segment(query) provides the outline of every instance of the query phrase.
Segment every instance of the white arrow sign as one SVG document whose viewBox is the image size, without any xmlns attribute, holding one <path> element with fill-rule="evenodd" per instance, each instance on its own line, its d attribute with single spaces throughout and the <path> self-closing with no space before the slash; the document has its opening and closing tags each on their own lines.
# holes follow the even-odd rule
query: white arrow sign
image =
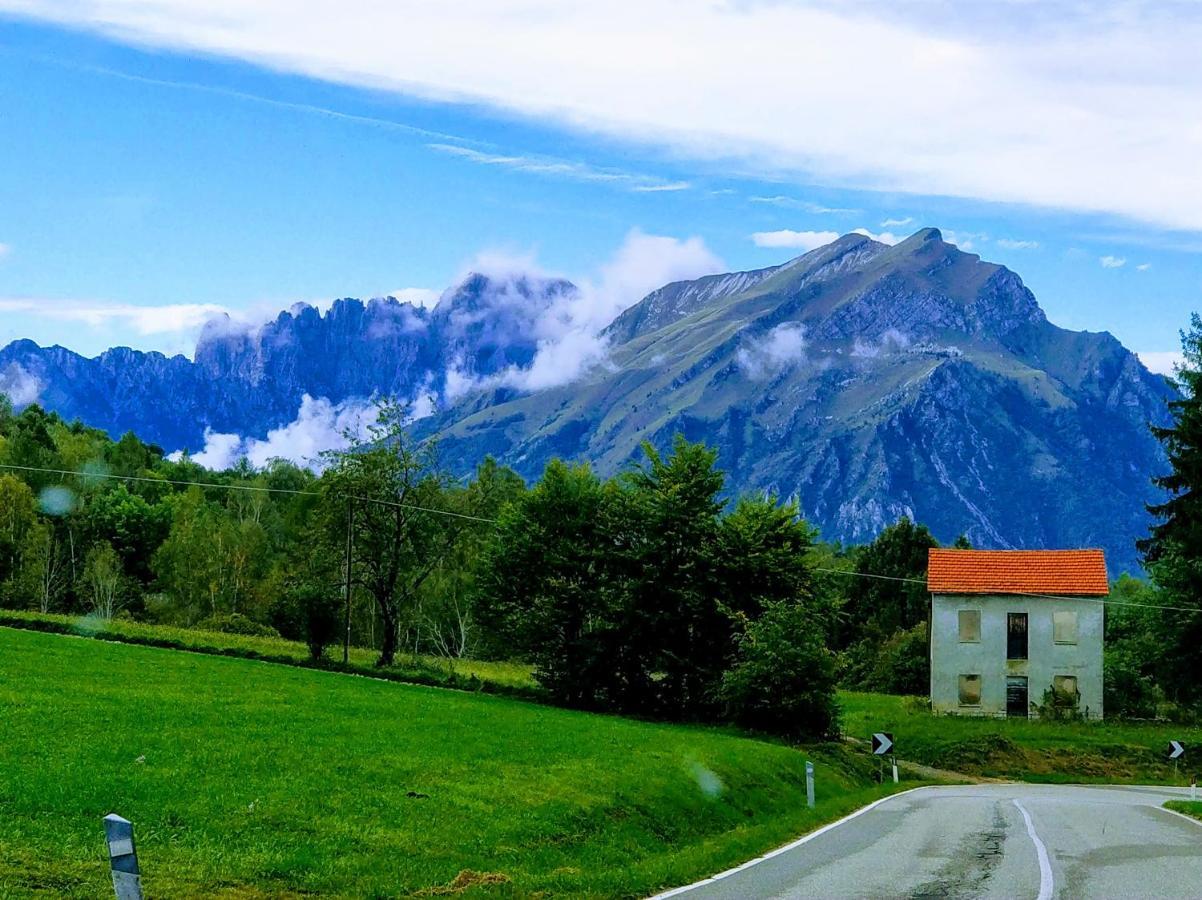
<svg viewBox="0 0 1202 900">
<path fill-rule="evenodd" d="M 1184 755 L 1185 749 L 1183 745 L 1177 740 L 1171 740 L 1169 748 L 1169 759 L 1176 759 Z"/>
<path fill-rule="evenodd" d="M 888 753 L 894 745 L 892 734 L 886 733 L 873 733 L 872 752 L 876 755 L 883 755 Z"/>
</svg>

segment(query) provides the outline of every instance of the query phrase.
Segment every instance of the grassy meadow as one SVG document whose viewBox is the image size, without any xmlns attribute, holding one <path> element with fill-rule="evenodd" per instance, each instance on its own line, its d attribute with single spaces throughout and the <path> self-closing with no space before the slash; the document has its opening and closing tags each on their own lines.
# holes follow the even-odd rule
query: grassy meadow
<svg viewBox="0 0 1202 900">
<path fill-rule="evenodd" d="M 308 664 L 310 652 L 304 643 L 277 637 L 252 636 L 154 624 L 119 618 L 104 620 L 96 618 L 0 609 L 0 626 L 88 636 L 106 640 L 220 655 L 237 655 L 290 664 Z M 374 667 L 379 652 L 366 648 L 352 646 L 349 655 L 349 669 L 376 676 L 448 686 L 467 687 L 533 696 L 540 692 L 529 665 L 513 662 L 439 658 L 401 653 L 396 666 L 381 670 Z M 327 648 L 325 661 L 330 664 L 341 664 L 342 644 Z"/>
<path fill-rule="evenodd" d="M 369 898 L 438 895 L 634 897 L 702 877 L 750 858 L 880 796 L 869 757 L 835 745 L 805 752 L 717 729 L 662 725 L 568 711 L 508 698 L 382 681 L 247 660 L 0 628 L 0 896 L 104 896 L 110 890 L 100 818 L 115 811 L 134 821 L 148 897 L 289 897 L 315 893 Z M 819 805 L 813 812 L 805 806 L 804 761 L 816 763 Z"/>
<path fill-rule="evenodd" d="M 865 740 L 875 731 L 893 732 L 899 758 L 931 766 L 979 776 L 1043 782 L 1087 783 L 1091 782 L 1188 784 L 1190 774 L 1202 771 L 1202 728 L 1163 723 L 1138 723 L 1114 721 L 1065 723 L 933 715 L 925 710 L 917 698 L 843 691 L 840 696 L 844 734 Z M 1182 741 L 1187 747 L 1187 757 L 1175 768 L 1167 759 L 1167 745 L 1172 738 Z"/>
</svg>

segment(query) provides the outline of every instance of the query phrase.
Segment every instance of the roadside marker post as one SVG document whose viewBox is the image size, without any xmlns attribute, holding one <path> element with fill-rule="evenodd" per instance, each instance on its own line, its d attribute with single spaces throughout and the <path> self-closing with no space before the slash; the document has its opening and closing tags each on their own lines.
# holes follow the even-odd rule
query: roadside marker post
<svg viewBox="0 0 1202 900">
<path fill-rule="evenodd" d="M 1185 747 L 1180 741 L 1174 740 L 1170 740 L 1167 751 L 1169 760 L 1173 761 L 1174 767 L 1174 782 L 1178 776 L 1179 759 L 1185 754 Z"/>
<path fill-rule="evenodd" d="M 898 784 L 898 773 L 895 756 L 893 752 L 894 742 L 892 733 L 879 732 L 872 735 L 872 754 L 878 756 L 879 761 L 878 770 L 878 782 L 884 784 L 883 758 L 887 753 L 891 758 L 893 782 Z"/>
<path fill-rule="evenodd" d="M 143 900 L 139 867 L 134 843 L 132 823 L 114 813 L 103 818 L 110 861 L 112 882 L 117 900 Z"/>
<path fill-rule="evenodd" d="M 808 808 L 815 808 L 814 766 L 812 762 L 806 761 L 805 767 L 806 769 L 806 782 L 807 802 Z"/>
<path fill-rule="evenodd" d="M 1191 801 L 1197 801 L 1197 775 L 1193 775 L 1191 778 L 1190 788 L 1191 790 Z"/>
</svg>

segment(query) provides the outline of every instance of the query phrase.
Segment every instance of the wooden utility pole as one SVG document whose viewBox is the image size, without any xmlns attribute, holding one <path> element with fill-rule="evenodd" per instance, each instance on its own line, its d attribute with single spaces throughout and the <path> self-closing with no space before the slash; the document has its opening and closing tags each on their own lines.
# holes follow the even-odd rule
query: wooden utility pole
<svg viewBox="0 0 1202 900">
<path fill-rule="evenodd" d="M 344 587 L 345 605 L 344 651 L 343 658 L 344 665 L 349 663 L 349 651 L 351 635 L 352 574 L 353 537 L 354 517 L 354 498 L 350 497 L 348 501 L 345 561 L 345 583 Z"/>
</svg>

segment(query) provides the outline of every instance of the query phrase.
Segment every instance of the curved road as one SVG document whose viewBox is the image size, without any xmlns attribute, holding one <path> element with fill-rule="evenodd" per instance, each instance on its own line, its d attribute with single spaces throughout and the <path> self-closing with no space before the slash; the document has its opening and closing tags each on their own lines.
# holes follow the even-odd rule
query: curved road
<svg viewBox="0 0 1202 900">
<path fill-rule="evenodd" d="M 923 788 L 897 795 L 761 859 L 698 884 L 659 895 L 698 900 L 761 898 L 1008 898 L 1145 898 L 1202 897 L 1202 823 L 1161 808 L 1166 799 L 1186 799 L 1186 791 L 1174 788 L 989 784 Z"/>
</svg>

